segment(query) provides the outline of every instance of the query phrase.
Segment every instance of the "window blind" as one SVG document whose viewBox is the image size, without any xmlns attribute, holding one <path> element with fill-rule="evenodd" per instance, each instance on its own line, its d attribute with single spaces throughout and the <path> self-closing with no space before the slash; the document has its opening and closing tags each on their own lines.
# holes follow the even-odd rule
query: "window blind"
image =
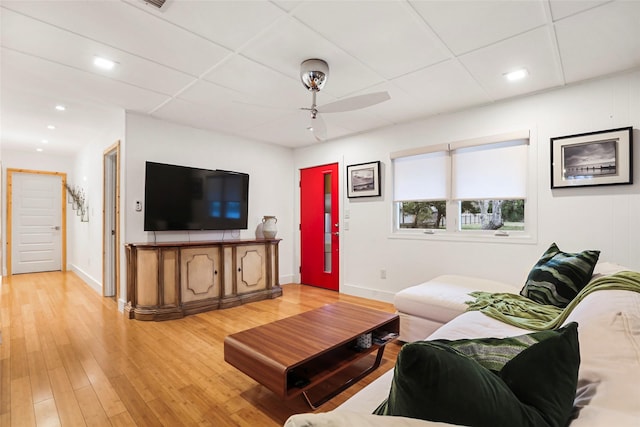
<svg viewBox="0 0 640 427">
<path fill-rule="evenodd" d="M 526 198 L 526 191 L 528 138 L 490 144 L 464 146 L 452 149 L 452 200 L 508 199 L 519 199 Z"/>
<path fill-rule="evenodd" d="M 412 201 L 443 200 L 447 199 L 447 185 L 449 158 L 448 151 L 438 151 L 434 152 L 393 158 L 394 176 L 394 201 Z"/>
</svg>

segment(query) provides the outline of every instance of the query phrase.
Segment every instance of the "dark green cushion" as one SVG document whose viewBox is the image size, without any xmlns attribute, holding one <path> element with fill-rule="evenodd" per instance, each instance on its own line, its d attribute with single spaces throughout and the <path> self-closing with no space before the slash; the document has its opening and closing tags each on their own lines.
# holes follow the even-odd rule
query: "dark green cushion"
<svg viewBox="0 0 640 427">
<path fill-rule="evenodd" d="M 590 280 L 599 257 L 600 251 L 594 250 L 586 250 L 579 253 L 572 253 L 562 252 L 554 242 L 535 265 L 528 275 L 526 282 L 520 294 L 541 304 L 552 305 L 563 308 L 583 289 Z"/>
<path fill-rule="evenodd" d="M 546 426 L 565 427 L 570 419 L 577 386 L 577 378 L 580 359 L 576 323 L 572 323 L 555 331 L 545 331 L 514 338 L 452 341 L 442 340 L 413 342 L 404 345 L 398 356 L 389 396 L 374 412 L 379 415 L 401 416 L 477 427 L 522 426 L 541 427 Z M 474 350 L 465 355 L 461 348 L 469 349 L 472 341 L 482 341 L 478 349 L 488 344 L 494 351 L 499 353 L 500 343 L 518 350 L 506 352 L 512 356 L 504 356 L 498 364 L 490 363 L 492 367 L 500 367 L 497 371 L 490 370 L 474 358 Z"/>
</svg>

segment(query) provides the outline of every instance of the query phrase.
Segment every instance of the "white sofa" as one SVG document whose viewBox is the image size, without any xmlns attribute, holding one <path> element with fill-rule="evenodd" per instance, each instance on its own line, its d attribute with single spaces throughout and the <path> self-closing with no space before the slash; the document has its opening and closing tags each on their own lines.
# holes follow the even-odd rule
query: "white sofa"
<svg viewBox="0 0 640 427">
<path fill-rule="evenodd" d="M 577 322 L 578 326 L 581 361 L 578 374 L 578 385 L 574 407 L 577 415 L 571 422 L 571 427 L 640 427 L 640 292 L 617 290 L 604 290 L 594 292 L 586 296 L 571 313 L 564 323 Z M 373 411 L 388 397 L 394 370 L 390 370 L 333 411 L 313 414 L 297 414 L 287 420 L 285 427 L 360 426 L 442 426 L 447 424 L 408 418 L 372 415 Z M 469 311 L 459 315 L 431 334 L 426 340 L 490 337 L 500 338 L 525 334 L 532 331 L 508 325 L 489 317 L 478 311 Z M 615 265 L 603 263 L 596 267 L 593 278 L 613 273 L 625 268 Z"/>
<path fill-rule="evenodd" d="M 394 295 L 394 304 L 400 319 L 400 329 L 399 340 L 406 342 L 410 342 L 423 339 L 445 324 L 464 312 L 468 306 L 464 302 L 471 300 L 469 293 L 475 291 L 518 293 L 519 289 L 512 285 L 496 281 L 466 276 L 446 274 L 442 275 L 423 283 L 403 289 Z"/>
</svg>

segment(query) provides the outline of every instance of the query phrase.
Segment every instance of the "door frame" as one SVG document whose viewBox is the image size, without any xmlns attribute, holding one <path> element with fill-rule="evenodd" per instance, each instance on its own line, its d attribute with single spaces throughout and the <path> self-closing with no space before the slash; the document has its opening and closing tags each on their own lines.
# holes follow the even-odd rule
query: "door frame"
<svg viewBox="0 0 640 427">
<path fill-rule="evenodd" d="M 121 163 L 120 148 L 121 141 L 117 140 L 114 144 L 107 148 L 103 152 L 103 210 L 102 215 L 103 221 L 102 228 L 103 266 L 102 270 L 103 296 L 106 296 L 106 289 L 107 265 L 113 265 L 113 277 L 115 289 L 115 295 L 116 301 L 119 301 L 120 295 L 120 180 Z M 114 248 L 110 248 L 108 243 L 110 230 L 106 230 L 113 219 L 115 239 Z M 110 189 L 115 192 L 114 199 L 114 204 L 111 210 L 107 212 L 107 191 Z M 106 166 L 115 155 L 115 175 L 107 174 Z M 112 257 L 114 262 L 107 262 L 107 257 Z"/>
<path fill-rule="evenodd" d="M 67 174 L 63 172 L 52 172 L 36 170 L 7 168 L 7 192 L 6 215 L 6 263 L 7 275 L 12 275 L 12 209 L 13 203 L 12 182 L 14 173 L 20 173 L 42 175 L 53 175 L 61 177 L 61 225 L 62 229 L 61 236 L 61 271 L 66 272 L 66 243 L 67 229 L 66 224 L 67 220 L 66 215 L 66 182 Z"/>
</svg>

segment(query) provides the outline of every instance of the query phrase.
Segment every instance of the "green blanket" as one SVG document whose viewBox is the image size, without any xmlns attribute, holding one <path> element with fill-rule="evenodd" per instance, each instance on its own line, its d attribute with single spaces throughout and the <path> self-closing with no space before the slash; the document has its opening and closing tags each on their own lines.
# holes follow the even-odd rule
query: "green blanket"
<svg viewBox="0 0 640 427">
<path fill-rule="evenodd" d="M 478 291 L 469 294 L 477 299 L 465 303 L 469 305 L 467 311 L 477 310 L 493 318 L 514 326 L 531 330 L 541 330 L 554 329 L 560 327 L 572 311 L 585 297 L 593 292 L 601 290 L 624 290 L 640 292 L 640 272 L 630 271 L 622 271 L 612 275 L 600 277 L 587 284 L 569 304 L 563 309 L 550 305 L 542 305 L 518 294 L 502 293 L 493 293 Z"/>
</svg>

